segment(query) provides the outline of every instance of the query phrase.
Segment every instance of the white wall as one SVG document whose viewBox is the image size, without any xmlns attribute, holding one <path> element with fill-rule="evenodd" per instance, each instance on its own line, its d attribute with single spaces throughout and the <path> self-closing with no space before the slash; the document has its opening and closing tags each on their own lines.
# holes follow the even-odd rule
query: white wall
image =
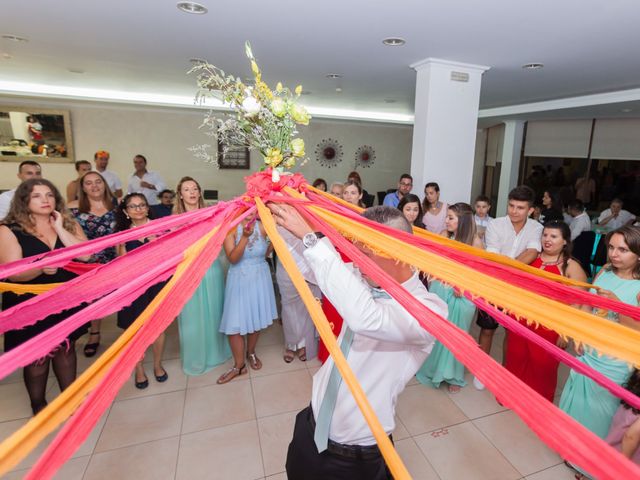
<svg viewBox="0 0 640 480">
<path fill-rule="evenodd" d="M 204 135 L 198 128 L 205 112 L 201 110 L 61 100 L 25 99 L 0 96 L 0 104 L 69 110 L 77 160 L 85 159 L 93 162 L 93 153 L 103 148 L 111 153 L 110 169 L 116 172 L 124 182 L 133 171 L 132 157 L 139 153 L 147 156 L 149 169 L 159 172 L 172 188 L 183 175 L 194 176 L 205 189 L 218 189 L 223 201 L 244 192 L 243 177 L 257 170 L 262 163 L 259 154 L 252 153 L 251 170 L 218 170 L 213 166 L 193 157 L 187 148 L 198 144 L 211 143 L 213 139 Z M 300 170 L 311 183 L 317 177 L 322 177 L 329 182 L 343 180 L 355 165 L 355 150 L 362 145 L 369 145 L 376 150 L 375 164 L 370 168 L 358 169 L 366 189 L 372 193 L 394 187 L 400 175 L 410 169 L 412 127 L 404 125 L 313 119 L 310 126 L 301 129 L 301 135 L 304 139 L 309 160 Z M 343 146 L 343 161 L 335 168 L 322 168 L 315 158 L 315 145 L 326 137 L 338 140 Z M 44 164 L 43 175 L 62 188 L 76 176 L 73 164 Z M 0 161 L 0 189 L 14 188 L 16 184 L 17 163 Z"/>
</svg>

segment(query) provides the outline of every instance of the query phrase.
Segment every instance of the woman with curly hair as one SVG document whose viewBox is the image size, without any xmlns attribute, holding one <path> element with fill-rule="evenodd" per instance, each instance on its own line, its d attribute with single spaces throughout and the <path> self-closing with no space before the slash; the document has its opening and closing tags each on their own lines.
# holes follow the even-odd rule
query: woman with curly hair
<svg viewBox="0 0 640 480">
<path fill-rule="evenodd" d="M 12 201 L 9 212 L 0 226 L 0 263 L 7 263 L 77 244 L 87 240 L 81 228 L 68 213 L 62 196 L 52 183 L 44 179 L 29 179 L 20 184 Z M 66 341 L 57 347 L 48 355 L 24 367 L 23 376 L 34 416 L 48 404 L 45 397 L 50 365 L 52 365 L 61 391 L 65 389 L 75 380 L 77 371 L 77 360 L 75 350 L 75 341 L 86 332 L 87 328 L 83 326 L 70 334 Z M 74 314 L 78 308 L 51 315 L 22 329 L 7 331 L 4 336 L 5 352 L 15 348 Z M 27 271 L 8 278 L 10 282 L 26 284 L 41 284 L 65 282 L 75 277 L 73 273 L 54 267 L 46 267 Z M 33 297 L 33 293 L 18 295 L 9 291 L 2 294 L 2 310 L 7 310 Z M 80 260 L 88 260 L 80 256 Z"/>
</svg>

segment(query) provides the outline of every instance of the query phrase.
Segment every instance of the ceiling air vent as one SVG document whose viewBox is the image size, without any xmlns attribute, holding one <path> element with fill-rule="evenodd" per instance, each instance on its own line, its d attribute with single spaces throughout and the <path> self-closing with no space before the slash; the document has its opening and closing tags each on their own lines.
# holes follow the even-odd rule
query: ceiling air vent
<svg viewBox="0 0 640 480">
<path fill-rule="evenodd" d="M 465 83 L 469 81 L 469 75 L 468 73 L 453 71 L 451 73 L 451 81 L 464 82 L 466 82 Z"/>
</svg>

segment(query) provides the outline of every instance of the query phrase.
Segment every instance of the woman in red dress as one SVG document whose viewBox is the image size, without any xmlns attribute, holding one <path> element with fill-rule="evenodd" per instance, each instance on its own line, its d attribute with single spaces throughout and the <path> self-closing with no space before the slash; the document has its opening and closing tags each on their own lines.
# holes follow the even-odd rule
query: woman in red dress
<svg viewBox="0 0 640 480">
<path fill-rule="evenodd" d="M 553 402 L 557 383 L 557 372 L 559 361 L 545 350 L 513 332 L 509 332 L 505 355 L 505 367 L 542 396 Z M 570 230 L 566 223 L 559 221 L 551 221 L 545 225 L 542 236 L 542 251 L 530 265 L 549 272 L 583 282 L 587 281 L 586 276 L 579 263 L 571 258 L 571 249 Z M 522 324 L 549 342 L 566 349 L 566 342 L 554 331 L 540 325 L 529 325 L 522 319 Z"/>
</svg>

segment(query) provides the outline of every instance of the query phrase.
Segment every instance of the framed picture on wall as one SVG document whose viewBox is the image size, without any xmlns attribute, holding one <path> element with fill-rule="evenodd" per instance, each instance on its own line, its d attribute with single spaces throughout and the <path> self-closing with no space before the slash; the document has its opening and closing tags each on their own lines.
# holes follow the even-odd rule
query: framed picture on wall
<svg viewBox="0 0 640 480">
<path fill-rule="evenodd" d="M 74 163 L 74 155 L 69 111 L 63 110 L 53 110 L 7 106 L 0 105 L 0 161 L 6 161 L 21 162 L 25 160 L 33 160 L 46 163 Z"/>
<path fill-rule="evenodd" d="M 231 147 L 225 152 L 222 143 L 218 142 L 218 164 L 220 169 L 250 169 L 250 156 L 249 149 L 243 146 Z"/>
</svg>

